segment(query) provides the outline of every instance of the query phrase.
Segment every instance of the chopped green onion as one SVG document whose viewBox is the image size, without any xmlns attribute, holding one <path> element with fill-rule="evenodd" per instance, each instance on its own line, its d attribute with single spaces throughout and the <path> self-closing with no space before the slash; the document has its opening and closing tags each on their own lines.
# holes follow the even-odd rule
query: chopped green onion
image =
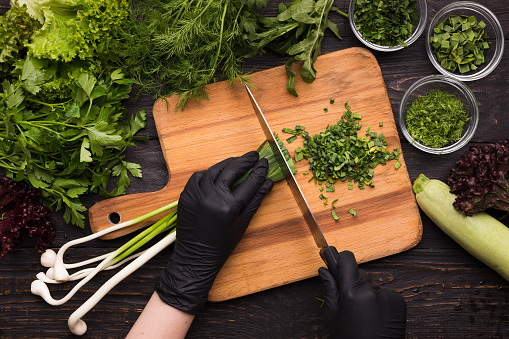
<svg viewBox="0 0 509 339">
<path fill-rule="evenodd" d="M 331 212 L 331 214 L 334 220 L 337 221 L 340 219 L 337 215 L 335 210 L 333 209 Z"/>
<path fill-rule="evenodd" d="M 354 217 L 357 215 L 357 212 L 351 208 L 348 210 L 348 213 L 352 214 Z"/>
<path fill-rule="evenodd" d="M 304 140 L 303 147 L 296 147 L 294 161 L 297 162 L 306 158 L 309 162 L 309 169 L 313 175 L 308 181 L 314 180 L 314 184 L 322 185 L 325 181 L 325 192 L 329 193 L 335 192 L 335 184 L 339 180 L 348 182 L 348 189 L 353 190 L 354 183 L 358 183 L 358 188 L 363 190 L 367 186 L 374 187 L 373 183 L 374 169 L 379 164 L 385 165 L 387 161 L 397 159 L 400 153 L 388 151 L 386 139 L 383 133 L 372 132 L 369 125 L 366 131 L 366 136 L 361 137 L 357 133 L 362 127 L 360 120 L 362 115 L 351 111 L 349 104 L 344 103 L 347 110 L 336 124 L 329 124 L 324 131 L 312 136 L 299 125 L 292 129 L 287 128 L 282 130 L 295 136 L 302 134 Z M 325 205 L 328 204 L 328 198 L 321 193 L 319 197 Z M 356 217 L 356 212 L 350 208 L 349 212 Z M 379 122 L 377 126 L 382 127 L 384 122 Z M 324 187 L 319 187 L 320 193 L 324 191 Z M 334 199 L 332 209 L 338 200 Z M 333 214 L 337 217 L 335 210 Z"/>
<path fill-rule="evenodd" d="M 334 204 L 340 199 L 337 199 L 333 200 L 331 205 L 334 210 L 335 208 Z"/>
<path fill-rule="evenodd" d="M 296 140 L 297 138 L 297 136 L 295 135 L 291 137 L 286 139 L 287 143 L 289 144 Z"/>
<path fill-rule="evenodd" d="M 304 158 L 304 155 L 302 153 L 298 152 L 297 151 L 294 158 L 295 162 L 299 162 L 300 161 Z"/>
<path fill-rule="evenodd" d="M 304 133 L 305 127 L 301 126 L 302 125 L 298 125 L 294 128 L 296 129 L 287 128 L 283 128 L 282 131 L 282 132 L 295 135 L 300 135 Z"/>
</svg>

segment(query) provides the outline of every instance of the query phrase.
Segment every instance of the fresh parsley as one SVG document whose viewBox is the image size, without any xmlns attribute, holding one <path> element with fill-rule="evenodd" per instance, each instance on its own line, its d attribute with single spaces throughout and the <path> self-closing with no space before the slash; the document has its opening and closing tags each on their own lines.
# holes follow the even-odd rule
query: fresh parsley
<svg viewBox="0 0 509 339">
<path fill-rule="evenodd" d="M 21 80 L 14 83 L 4 80 L 2 84 L 3 91 L 0 95 L 0 167 L 4 169 L 7 176 L 17 181 L 26 181 L 34 187 L 42 190 L 43 197 L 57 210 L 64 209 L 64 220 L 84 228 L 84 217 L 83 212 L 87 210 L 80 200 L 81 196 L 88 193 L 95 193 L 109 197 L 123 195 L 130 182 L 129 174 L 135 177 L 141 177 L 140 165 L 124 161 L 124 150 L 133 144 L 133 140 L 138 139 L 135 134 L 146 125 L 146 115 L 143 109 L 131 116 L 129 120 L 125 119 L 126 111 L 120 102 L 127 98 L 133 81 L 125 78 L 118 69 L 104 79 L 98 79 L 87 73 L 82 73 L 71 87 L 72 96 L 60 102 L 50 103 L 40 101 L 36 94 L 44 79 L 38 77 L 39 68 L 27 58 L 22 68 Z M 108 191 L 108 183 L 111 177 L 119 177 L 114 190 Z"/>
</svg>

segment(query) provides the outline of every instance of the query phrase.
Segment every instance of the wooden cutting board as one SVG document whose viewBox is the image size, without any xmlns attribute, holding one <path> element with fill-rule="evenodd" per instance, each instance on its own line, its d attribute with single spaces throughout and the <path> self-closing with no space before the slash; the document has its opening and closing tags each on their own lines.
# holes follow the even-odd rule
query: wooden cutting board
<svg viewBox="0 0 509 339">
<path fill-rule="evenodd" d="M 158 99 L 153 108 L 153 114 L 170 177 L 168 184 L 161 191 L 128 195 L 101 201 L 89 210 L 91 229 L 96 232 L 112 225 L 107 218 L 112 213 L 118 213 L 123 221 L 139 216 L 177 199 L 192 173 L 206 168 L 228 157 L 241 155 L 256 148 L 265 140 L 244 87 L 239 81 L 232 87 L 225 81 L 206 86 L 211 101 L 201 103 L 193 102 L 183 111 L 174 112 L 177 97 L 170 97 L 167 102 Z M 297 99 L 285 90 L 287 77 L 283 66 L 251 74 L 252 91 L 273 130 L 285 139 L 290 136 L 281 132 L 282 128 L 303 125 L 310 134 L 318 133 L 337 121 L 345 111 L 344 105 L 347 101 L 353 111 L 362 115 L 360 136 L 370 124 L 372 131 L 383 132 L 391 149 L 395 147 L 401 148 L 391 107 L 379 65 L 371 52 L 362 48 L 352 48 L 320 56 L 316 62 L 317 78 L 311 85 L 296 79 Z M 365 262 L 410 249 L 419 242 L 422 234 L 422 225 L 404 160 L 401 154 L 402 168 L 395 169 L 395 160 L 376 168 L 372 188 L 348 190 L 347 183 L 337 183 L 335 193 L 324 193 L 330 203 L 325 206 L 319 198 L 319 187 L 304 174 L 308 166 L 307 160 L 297 163 L 297 180 L 328 242 L 339 250 L 352 250 L 359 262 Z M 226 300 L 315 276 L 319 267 L 324 266 L 310 232 L 286 183 L 282 181 L 276 184 L 252 220 L 245 235 L 220 272 L 209 295 L 210 302 Z M 339 222 L 332 219 L 330 201 L 339 199 L 335 204 Z M 300 138 L 287 146 L 291 154 L 303 142 Z M 347 212 L 350 207 L 358 213 L 355 217 Z M 330 104 L 330 97 L 336 98 L 334 104 Z M 126 232 L 116 232 L 114 238 Z"/>
</svg>

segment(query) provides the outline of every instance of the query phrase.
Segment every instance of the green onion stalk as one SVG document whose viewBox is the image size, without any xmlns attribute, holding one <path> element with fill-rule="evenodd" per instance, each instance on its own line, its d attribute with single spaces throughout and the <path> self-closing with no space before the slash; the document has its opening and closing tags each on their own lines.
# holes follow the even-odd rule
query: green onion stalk
<svg viewBox="0 0 509 339">
<path fill-rule="evenodd" d="M 116 225 L 91 235 L 68 242 L 56 253 L 52 250 L 47 250 L 41 257 L 41 264 L 49 268 L 46 273 L 40 272 L 37 276 L 37 280 L 32 282 L 32 293 L 40 296 L 51 305 L 61 305 L 70 299 L 81 287 L 98 273 L 103 270 L 115 268 L 129 261 L 134 260 L 104 284 L 83 306 L 86 310 L 78 309 L 73 316 L 75 326 L 71 330 L 75 333 L 84 333 L 85 329 L 76 327 L 83 315 L 92 307 L 110 290 L 124 278 L 140 267 L 167 246 L 175 241 L 176 237 L 177 208 L 178 200 L 132 220 Z M 63 254 L 70 247 L 102 236 L 106 234 L 138 223 L 168 211 L 169 212 L 151 226 L 142 231 L 116 250 L 98 257 L 77 263 L 67 264 L 63 262 Z M 269 164 L 267 178 L 277 182 L 285 178 L 268 142 L 264 141 L 257 150 L 260 158 L 266 158 Z M 81 280 L 64 298 L 57 300 L 53 299 L 46 284 L 57 284 L 73 280 Z M 296 173 L 295 165 L 286 148 L 276 134 L 276 139 L 285 156 L 285 158 L 293 173 Z M 97 261 L 101 262 L 94 268 L 86 268 L 69 276 L 67 269 L 88 265 Z M 165 236 L 149 248 L 140 253 L 132 254 L 159 235 Z M 236 185 L 246 179 L 249 172 L 237 181 Z"/>
<path fill-rule="evenodd" d="M 115 263 L 122 260 L 141 247 L 158 235 L 165 232 L 171 233 L 175 231 L 177 216 L 176 208 L 178 205 L 178 200 L 157 210 L 161 213 L 174 209 L 171 213 L 165 216 L 153 225 L 146 229 L 117 250 L 116 255 L 113 260 Z M 270 146 L 266 139 L 258 148 L 259 159 L 266 158 L 268 161 L 268 171 L 267 178 L 275 182 L 279 181 L 284 179 L 284 175 Z M 287 149 L 277 135 L 274 136 L 280 147 L 290 168 L 295 175 L 296 172 L 295 165 Z M 251 171 L 249 171 L 236 182 L 234 186 L 235 187 L 247 178 Z M 136 223 L 140 222 L 148 218 L 153 216 L 153 212 L 137 219 Z"/>
</svg>

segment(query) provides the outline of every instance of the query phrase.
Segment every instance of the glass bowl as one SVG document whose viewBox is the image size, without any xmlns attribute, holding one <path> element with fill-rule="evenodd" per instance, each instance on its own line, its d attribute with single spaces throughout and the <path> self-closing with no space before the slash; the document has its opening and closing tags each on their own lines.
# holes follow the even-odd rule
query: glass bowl
<svg viewBox="0 0 509 339">
<path fill-rule="evenodd" d="M 399 121 L 402 132 L 406 139 L 415 147 L 423 151 L 434 154 L 447 154 L 458 150 L 467 144 L 473 136 L 477 128 L 479 117 L 479 113 L 477 103 L 473 92 L 463 83 L 454 78 L 441 75 L 433 75 L 421 79 L 416 82 L 407 90 L 402 99 L 399 111 Z M 443 92 L 453 95 L 462 101 L 465 109 L 468 113 L 470 118 L 464 125 L 461 139 L 451 144 L 438 148 L 433 148 L 426 146 L 412 138 L 406 127 L 406 114 L 408 109 L 416 98 L 427 94 L 433 89 L 439 89 Z"/>
<path fill-rule="evenodd" d="M 426 47 L 427 53 L 432 63 L 437 70 L 444 75 L 452 77 L 462 81 L 471 81 L 481 79 L 493 71 L 501 61 L 504 49 L 504 37 L 501 25 L 494 14 L 485 7 L 477 3 L 468 1 L 461 1 L 447 5 L 438 12 L 432 20 L 428 29 L 426 41 Z M 490 47 L 484 51 L 485 62 L 474 71 L 470 71 L 462 74 L 458 71 L 452 72 L 442 67 L 433 54 L 434 49 L 432 41 L 435 27 L 451 15 L 460 15 L 475 16 L 478 21 L 484 21 L 486 24 L 486 32 L 488 36 L 487 42 L 491 42 Z"/>
<path fill-rule="evenodd" d="M 364 39 L 362 35 L 358 30 L 354 22 L 354 16 L 355 4 L 356 0 L 350 0 L 349 9 L 349 22 L 352 30 L 355 36 L 365 45 L 370 48 L 378 51 L 387 52 L 391 52 L 400 50 L 407 47 L 400 45 L 389 47 L 375 44 Z M 417 0 L 416 9 L 417 7 L 417 15 L 418 21 L 412 35 L 404 42 L 409 46 L 418 39 L 423 32 L 427 21 L 427 4 L 426 0 Z"/>
</svg>

